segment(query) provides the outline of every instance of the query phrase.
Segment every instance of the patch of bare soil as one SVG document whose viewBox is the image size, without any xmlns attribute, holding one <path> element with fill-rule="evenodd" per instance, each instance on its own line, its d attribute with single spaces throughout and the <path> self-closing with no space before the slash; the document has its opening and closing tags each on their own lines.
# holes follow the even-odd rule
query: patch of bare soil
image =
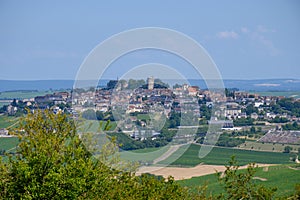
<svg viewBox="0 0 300 200">
<path fill-rule="evenodd" d="M 210 165 L 200 164 L 196 166 L 191 168 L 171 167 L 156 167 L 152 166 L 148 167 L 143 167 L 139 168 L 136 174 L 139 175 L 143 173 L 149 173 L 162 176 L 166 178 L 170 176 L 174 177 L 175 180 L 189 179 L 193 177 L 204 176 L 204 175 L 213 174 L 217 172 L 223 172 L 226 170 L 225 166 L 217 165 Z M 258 167 L 264 167 L 271 166 L 271 164 L 257 164 Z M 247 168 L 247 166 L 242 166 L 238 169 L 243 169 Z"/>
</svg>

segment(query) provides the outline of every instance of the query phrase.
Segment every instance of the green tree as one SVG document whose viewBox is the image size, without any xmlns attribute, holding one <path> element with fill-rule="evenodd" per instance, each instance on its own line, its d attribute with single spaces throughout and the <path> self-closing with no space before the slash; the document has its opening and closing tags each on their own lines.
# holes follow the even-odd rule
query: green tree
<svg viewBox="0 0 300 200">
<path fill-rule="evenodd" d="M 82 112 L 82 117 L 88 120 L 96 120 L 96 113 L 93 109 L 89 109 Z"/>
<path fill-rule="evenodd" d="M 29 113 L 21 122 L 19 131 L 15 133 L 19 135 L 20 142 L 17 151 L 16 157 L 12 157 L 6 162 L 0 161 L 0 197 L 4 199 L 127 199 L 130 197 L 132 199 L 184 199 L 187 195 L 186 190 L 178 185 L 172 178 L 159 180 L 154 177 L 144 175 L 139 177 L 130 172 L 126 172 L 117 170 L 103 163 L 112 162 L 119 163 L 119 161 L 114 159 L 116 150 L 115 142 L 111 142 L 105 145 L 100 155 L 99 159 L 96 159 L 84 144 L 76 132 L 76 128 L 74 122 L 65 115 L 61 114 L 56 115 L 47 110 L 44 112 L 39 111 L 34 114 Z"/>
<path fill-rule="evenodd" d="M 283 149 L 283 153 L 290 153 L 291 152 L 293 148 L 290 146 L 285 146 L 284 151 Z"/>
<path fill-rule="evenodd" d="M 97 120 L 104 120 L 105 116 L 103 112 L 99 111 L 96 111 L 96 114 L 95 112 Z"/>
<path fill-rule="evenodd" d="M 251 134 L 252 133 L 255 133 L 256 131 L 256 129 L 253 125 L 250 129 Z"/>
</svg>

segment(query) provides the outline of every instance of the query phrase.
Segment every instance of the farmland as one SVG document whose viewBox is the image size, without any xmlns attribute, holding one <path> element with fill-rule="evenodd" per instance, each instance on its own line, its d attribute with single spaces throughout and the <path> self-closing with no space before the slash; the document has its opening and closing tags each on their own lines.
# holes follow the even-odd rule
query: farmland
<svg viewBox="0 0 300 200">
<path fill-rule="evenodd" d="M 295 184 L 299 184 L 300 171 L 299 168 L 295 169 L 296 165 L 282 165 L 266 167 L 262 168 L 258 168 L 254 176 L 255 177 L 261 178 L 261 180 L 255 178 L 255 183 L 263 185 L 269 187 L 276 187 L 277 189 L 275 196 L 278 197 L 282 197 L 286 196 L 291 195 L 294 191 Z M 216 195 L 224 192 L 223 188 L 218 181 L 216 174 L 209 175 L 198 177 L 194 177 L 190 179 L 178 181 L 181 185 L 186 186 L 190 188 L 195 191 L 197 187 L 203 185 L 207 185 L 208 189 L 208 194 Z"/>
<path fill-rule="evenodd" d="M 262 151 L 279 152 L 283 152 L 285 147 L 285 146 L 289 146 L 293 148 L 293 150 L 292 151 L 296 153 L 300 147 L 300 145 L 287 144 L 269 143 L 264 143 L 253 141 L 246 141 L 245 143 L 240 145 L 239 148 L 242 149 L 253 150 Z"/>
<path fill-rule="evenodd" d="M 18 119 L 20 119 L 16 117 L 4 116 L 6 115 L 1 115 L 0 118 L 0 128 L 7 128 L 13 125 L 18 123 Z"/>
<path fill-rule="evenodd" d="M 178 154 L 184 154 L 179 157 L 176 161 L 172 163 L 172 165 L 179 166 L 192 167 L 197 165 L 201 163 L 213 165 L 225 165 L 232 155 L 235 155 L 236 159 L 238 160 L 240 165 L 245 165 L 251 162 L 259 163 L 272 164 L 282 164 L 291 163 L 289 154 L 280 153 L 274 152 L 269 152 L 255 151 L 245 150 L 230 148 L 226 148 L 214 147 L 210 153 L 205 157 L 201 159 L 198 157 L 198 153 L 201 146 L 193 144 L 184 152 L 184 146 L 179 149 L 171 156 L 164 161 L 161 161 L 161 164 L 168 163 L 171 158 L 172 160 L 174 156 L 178 156 Z"/>
<path fill-rule="evenodd" d="M 93 132 L 95 133 L 100 131 L 98 130 L 103 130 L 106 124 L 106 121 L 90 120 L 84 120 L 83 122 L 83 126 L 80 126 L 80 130 L 81 129 L 85 132 Z M 109 125 L 110 126 L 109 131 L 112 131 L 116 128 L 117 124 L 116 122 L 110 122 Z"/>
<path fill-rule="evenodd" d="M 30 91 L 11 91 L 1 92 L 0 95 L 0 99 L 24 99 L 33 98 L 37 96 L 41 96 L 50 93 L 47 91 L 32 91 L 28 90 Z"/>
<path fill-rule="evenodd" d="M 0 137 L 0 150 L 7 150 L 5 151 L 11 150 L 13 152 L 15 148 L 18 144 L 19 143 L 19 139 L 16 137 Z"/>
<path fill-rule="evenodd" d="M 166 147 L 156 148 L 152 148 L 142 149 L 130 151 L 124 151 L 120 153 L 121 158 L 125 160 L 132 161 L 136 161 L 144 163 L 152 163 L 153 161 L 154 160 L 159 157 L 166 152 L 169 148 L 168 146 L 164 146 Z"/>
</svg>

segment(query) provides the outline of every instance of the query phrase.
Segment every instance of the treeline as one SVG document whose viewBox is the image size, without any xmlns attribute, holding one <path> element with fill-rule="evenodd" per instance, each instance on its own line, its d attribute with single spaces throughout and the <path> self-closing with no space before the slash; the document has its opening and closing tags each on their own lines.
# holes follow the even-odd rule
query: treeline
<svg viewBox="0 0 300 200">
<path fill-rule="evenodd" d="M 245 139 L 233 137 L 230 137 L 228 133 L 227 135 L 226 133 L 221 135 L 220 136 L 217 143 L 216 144 L 217 146 L 226 147 L 234 147 L 238 146 L 246 141 L 245 140 Z"/>
<path fill-rule="evenodd" d="M 164 129 L 159 135 L 155 136 L 155 139 L 151 138 L 152 137 L 145 138 L 141 141 L 140 139 L 136 140 L 125 134 L 121 132 L 113 133 L 106 133 L 110 136 L 116 138 L 116 142 L 121 149 L 124 150 L 132 150 L 148 148 L 154 148 L 161 147 L 167 145 L 170 141 L 171 143 L 172 139 L 176 133 L 176 131 L 168 130 Z"/>
<path fill-rule="evenodd" d="M 292 123 L 293 124 L 290 123 L 282 125 L 282 129 L 285 130 L 300 130 L 300 127 L 298 123 L 296 122 Z"/>
<path fill-rule="evenodd" d="M 233 120 L 234 127 L 235 126 L 250 126 L 254 124 L 254 119 L 253 119 L 249 117 L 245 118 L 237 118 Z"/>
</svg>

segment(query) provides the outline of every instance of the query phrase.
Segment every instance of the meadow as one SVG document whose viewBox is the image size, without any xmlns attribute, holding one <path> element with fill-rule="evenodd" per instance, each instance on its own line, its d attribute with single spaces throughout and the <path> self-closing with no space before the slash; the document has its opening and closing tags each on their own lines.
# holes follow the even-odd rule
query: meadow
<svg viewBox="0 0 300 200">
<path fill-rule="evenodd" d="M 246 141 L 246 142 L 242 144 L 239 146 L 237 146 L 241 149 L 253 150 L 262 151 L 279 152 L 283 152 L 285 147 L 288 146 L 292 147 L 293 148 L 292 152 L 297 153 L 299 148 L 300 148 L 300 145 L 287 144 L 271 143 L 264 143 L 253 141 Z"/>
<path fill-rule="evenodd" d="M 166 152 L 169 148 L 169 146 L 163 146 L 165 147 L 155 148 L 148 148 L 136 150 L 130 151 L 121 151 L 120 154 L 121 159 L 123 159 L 127 161 L 132 161 L 139 162 L 145 164 L 152 164 L 152 163 L 155 159 L 159 157 Z"/>
<path fill-rule="evenodd" d="M 2 115 L 0 117 L 0 128 L 10 128 L 8 127 L 15 125 L 13 124 L 18 124 L 18 122 L 19 118 L 17 117 Z"/>
<path fill-rule="evenodd" d="M 6 152 L 15 152 L 15 148 L 18 144 L 19 143 L 19 139 L 16 137 L 0 137 L 0 150 L 6 150 Z"/>
<path fill-rule="evenodd" d="M 93 132 L 95 133 L 101 131 L 99 130 L 104 130 L 106 123 L 106 121 L 90 120 L 83 120 L 83 125 L 82 127 L 80 122 L 79 129 L 82 129 L 82 131 L 87 132 Z M 110 127 L 108 131 L 112 131 L 116 129 L 117 125 L 118 124 L 114 121 L 113 121 L 109 123 L 109 127 Z"/>
<path fill-rule="evenodd" d="M 24 99 L 33 98 L 37 96 L 42 96 L 46 94 L 52 93 L 54 92 L 46 91 L 32 91 L 28 90 L 30 91 L 11 91 L 1 92 L 0 95 L 0 99 Z"/>
<path fill-rule="evenodd" d="M 254 177 L 260 178 L 262 179 L 258 179 L 252 180 L 256 183 L 269 187 L 276 187 L 277 189 L 275 196 L 278 197 L 284 197 L 293 194 L 294 190 L 296 184 L 300 184 L 300 179 L 299 181 L 300 173 L 300 166 L 295 164 L 291 165 L 282 165 L 257 168 Z M 218 181 L 217 174 L 211 174 L 204 176 L 198 177 L 194 177 L 190 179 L 182 180 L 178 181 L 179 185 L 185 186 L 189 188 L 195 192 L 199 186 L 206 185 L 208 194 L 216 195 L 224 192 L 223 188 Z M 243 168 L 241 172 L 245 171 Z"/>
<path fill-rule="evenodd" d="M 258 151 L 244 150 L 232 148 L 226 148 L 214 147 L 208 155 L 200 159 L 198 156 L 201 145 L 192 144 L 189 148 L 185 151 L 184 147 L 179 148 L 175 153 L 165 160 L 160 162 L 160 164 L 169 163 L 171 158 L 179 155 L 177 154 L 182 154 L 178 159 L 171 164 L 175 166 L 192 167 L 197 165 L 201 163 L 205 164 L 216 165 L 226 165 L 230 157 L 234 155 L 239 162 L 239 165 L 245 165 L 252 162 L 258 163 L 271 164 L 283 164 L 292 163 L 289 156 L 291 155 L 277 152 L 268 152 Z"/>
</svg>

